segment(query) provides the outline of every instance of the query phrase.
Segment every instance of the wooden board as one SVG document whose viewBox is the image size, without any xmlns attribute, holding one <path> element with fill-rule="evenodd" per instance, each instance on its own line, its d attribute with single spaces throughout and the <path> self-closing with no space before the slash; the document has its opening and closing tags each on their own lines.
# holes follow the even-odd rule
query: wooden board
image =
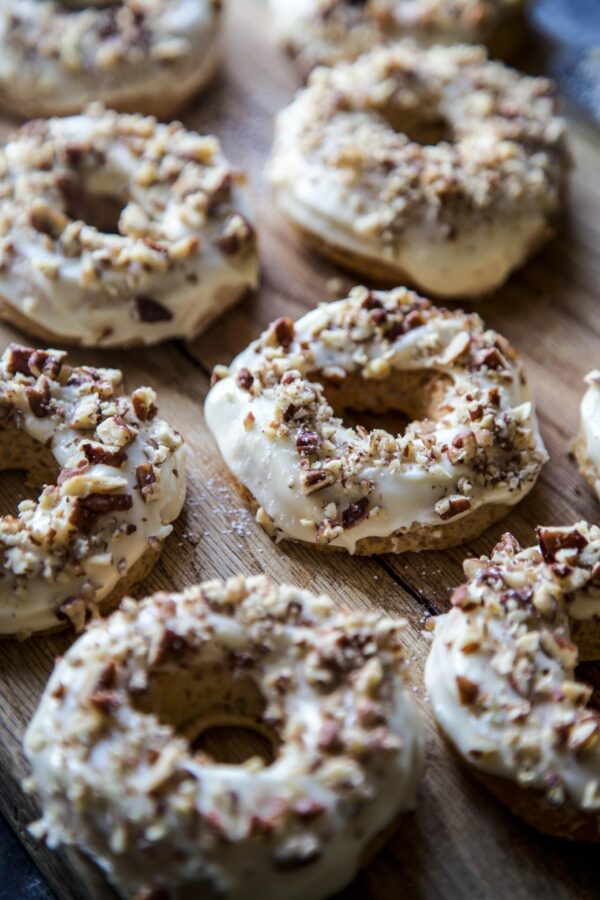
<svg viewBox="0 0 600 900">
<path fill-rule="evenodd" d="M 191 345 L 177 344 L 133 352 L 73 353 L 74 361 L 123 367 L 130 388 L 145 382 L 158 388 L 161 413 L 186 436 L 190 448 L 188 504 L 159 562 L 139 595 L 161 588 L 181 588 L 200 579 L 263 571 L 276 578 L 327 592 L 357 608 L 370 607 L 408 618 L 407 646 L 415 668 L 416 697 L 428 720 L 427 769 L 416 812 L 408 817 L 389 844 L 343 895 L 344 900 L 397 900 L 398 896 L 434 898 L 580 898 L 598 895 L 597 850 L 542 838 L 523 826 L 464 775 L 444 749 L 434 730 L 422 685 L 422 669 L 429 647 L 421 632 L 425 616 L 446 609 L 450 588 L 461 580 L 461 561 L 466 555 L 488 552 L 501 532 L 510 528 L 522 543 L 532 543 L 534 525 L 568 523 L 583 517 L 597 521 L 599 508 L 566 453 L 576 427 L 583 374 L 598 364 L 600 257 L 600 151 L 594 137 L 573 124 L 572 141 L 577 167 L 573 176 L 569 215 L 563 235 L 511 280 L 504 290 L 478 307 L 486 322 L 512 340 L 527 362 L 551 459 L 533 493 L 505 520 L 470 545 L 452 551 L 357 560 L 342 554 L 326 554 L 286 543 L 275 546 L 254 523 L 229 484 L 219 456 L 203 421 L 202 406 L 213 364 L 228 361 L 276 315 L 298 316 L 319 301 L 333 298 L 332 277 L 338 294 L 353 282 L 305 251 L 271 207 L 263 170 L 272 138 L 272 114 L 290 99 L 298 83 L 292 67 L 272 45 L 261 0 L 230 0 L 227 63 L 213 88 L 186 120 L 191 127 L 217 133 L 231 159 L 249 171 L 257 211 L 263 269 L 262 288 Z M 64 652 L 71 638 L 60 636 L 0 645 L 0 806 L 60 899 L 101 900 L 115 896 L 94 866 L 76 852 L 51 853 L 35 844 L 25 830 L 37 807 L 21 793 L 20 780 L 28 772 L 21 751 L 21 737 L 57 655 Z M 14 475 L 0 477 L 2 511 L 13 510 L 20 486 Z M 16 335 L 7 328 L 0 328 L 0 346 Z"/>
</svg>

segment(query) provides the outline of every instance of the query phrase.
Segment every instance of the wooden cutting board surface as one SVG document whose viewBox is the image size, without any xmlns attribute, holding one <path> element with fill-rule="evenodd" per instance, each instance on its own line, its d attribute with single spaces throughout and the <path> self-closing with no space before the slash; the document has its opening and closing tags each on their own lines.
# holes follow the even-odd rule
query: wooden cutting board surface
<svg viewBox="0 0 600 900">
<path fill-rule="evenodd" d="M 567 453 L 576 429 L 583 374 L 598 365 L 600 270 L 600 146 L 595 135 L 573 122 L 571 136 L 576 164 L 564 233 L 510 281 L 503 290 L 477 307 L 488 324 L 508 337 L 525 357 L 538 405 L 543 433 L 551 456 L 534 491 L 503 521 L 470 545 L 444 552 L 357 559 L 285 543 L 275 546 L 253 522 L 227 480 L 223 465 L 204 423 L 202 409 L 213 364 L 228 361 L 278 315 L 299 316 L 319 301 L 332 299 L 353 282 L 303 249 L 272 207 L 263 171 L 272 136 L 272 115 L 290 99 L 299 83 L 291 66 L 273 45 L 261 0 L 229 0 L 227 61 L 217 81 L 185 121 L 191 128 L 218 134 L 230 159 L 248 171 L 257 212 L 263 270 L 261 290 L 216 324 L 209 333 L 191 344 L 179 343 L 132 352 L 73 352 L 74 362 L 121 367 L 130 388 L 147 383 L 158 389 L 161 414 L 185 435 L 189 448 L 189 490 L 186 508 L 157 565 L 138 595 L 162 588 L 178 589 L 203 579 L 264 571 L 276 579 L 323 591 L 356 608 L 372 608 L 408 618 L 407 649 L 415 671 L 415 696 L 426 717 L 428 740 L 427 766 L 416 812 L 408 816 L 388 845 L 342 896 L 346 900 L 418 898 L 580 898 L 600 895 L 596 849 L 542 838 L 521 824 L 477 786 L 446 753 L 429 714 L 421 677 L 429 645 L 422 635 L 424 618 L 447 609 L 450 588 L 460 582 L 463 557 L 488 552 L 502 531 L 511 529 L 522 543 L 531 544 L 535 525 L 569 523 L 585 517 L 597 522 L 599 509 Z M 22 735 L 57 657 L 73 638 L 58 636 L 0 643 L 0 806 L 60 899 L 115 897 L 98 870 L 75 851 L 52 853 L 34 843 L 25 828 L 38 812 L 34 802 L 23 795 L 19 784 L 28 771 L 21 750 Z M 0 476 L 1 512 L 10 512 L 24 490 L 17 476 L 7 473 Z M 24 338 L 0 326 L 0 347 L 10 340 Z M 594 666 L 586 666 L 585 677 L 595 681 Z"/>
</svg>

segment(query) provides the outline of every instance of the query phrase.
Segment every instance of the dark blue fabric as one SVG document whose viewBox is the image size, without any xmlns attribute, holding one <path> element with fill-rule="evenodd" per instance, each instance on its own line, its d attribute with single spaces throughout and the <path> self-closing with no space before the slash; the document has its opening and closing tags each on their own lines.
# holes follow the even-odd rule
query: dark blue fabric
<svg viewBox="0 0 600 900">
<path fill-rule="evenodd" d="M 53 896 L 50 892 L 15 835 L 1 816 L 0 818 L 0 900 L 45 900 L 53 900 Z"/>
</svg>

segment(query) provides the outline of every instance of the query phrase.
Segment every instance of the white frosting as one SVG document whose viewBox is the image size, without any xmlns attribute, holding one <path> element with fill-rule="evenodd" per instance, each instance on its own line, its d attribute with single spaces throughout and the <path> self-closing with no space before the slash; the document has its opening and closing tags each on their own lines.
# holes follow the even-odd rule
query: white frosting
<svg viewBox="0 0 600 900">
<path fill-rule="evenodd" d="M 137 41 L 135 34 L 111 34 L 101 40 L 102 23 L 108 14 L 95 3 L 77 3 L 81 10 L 67 10 L 64 5 L 53 0 L 12 0 L 2 4 L 0 11 L 0 95 L 11 109 L 30 115 L 63 115 L 81 111 L 91 101 L 101 101 L 111 108 L 150 111 L 153 103 L 164 104 L 164 97 L 173 96 L 173 106 L 177 106 L 177 97 L 188 96 L 208 80 L 221 56 L 220 40 L 221 16 L 217 5 L 211 0 L 145 0 L 137 5 L 128 0 L 123 3 L 144 15 L 145 34 Z M 31 40 L 39 40 L 42 46 L 36 56 L 12 36 L 11 19 L 16 16 L 26 24 Z M 111 43 L 119 50 L 111 54 Z"/>
<path fill-rule="evenodd" d="M 373 484 L 369 497 L 371 508 L 379 508 L 382 514 L 368 518 L 334 538 L 331 544 L 353 552 L 359 539 L 374 536 L 385 536 L 420 525 L 439 526 L 442 522 L 434 507 L 442 498 L 454 494 L 461 478 L 472 478 L 469 513 L 487 504 L 516 504 L 533 485 L 546 454 L 527 389 L 521 383 L 520 367 L 516 367 L 509 377 L 499 380 L 493 372 L 474 374 L 443 358 L 460 341 L 468 343 L 468 331 L 475 323 L 460 313 L 436 319 L 397 338 L 384 353 L 395 371 L 431 369 L 449 376 L 453 384 L 452 394 L 459 408 L 465 394 L 482 395 L 489 387 L 500 387 L 500 409 L 532 430 L 532 444 L 529 459 L 531 467 L 518 487 L 510 478 L 494 484 L 478 483 L 469 464 L 452 464 L 447 456 L 431 461 L 382 464 L 380 460 L 366 460 L 355 480 Z M 300 489 L 301 459 L 295 442 L 296 428 L 287 436 L 275 437 L 270 433 L 277 401 L 277 387 L 266 387 L 257 397 L 240 387 L 236 376 L 244 368 L 257 373 L 271 352 L 258 341 L 243 352 L 231 363 L 228 376 L 216 382 L 207 397 L 204 414 L 227 466 L 256 499 L 285 538 L 315 543 L 315 524 L 323 519 L 323 510 L 330 502 L 341 503 L 345 494 L 338 484 L 305 496 Z M 288 355 L 290 369 L 301 366 L 312 386 L 319 383 L 319 373 L 331 366 L 351 372 L 357 347 L 350 338 L 329 347 L 318 337 L 337 311 L 351 304 L 360 309 L 360 297 L 319 307 L 296 322 L 294 344 Z M 366 451 L 370 440 L 334 419 L 331 457 L 343 457 L 348 446 L 360 444 Z M 458 415 L 448 415 L 435 425 L 435 445 L 442 448 L 464 429 Z M 384 352 L 380 343 L 361 340 L 368 357 L 374 359 Z M 310 358 L 300 363 L 295 353 L 303 341 L 308 342 Z M 250 412 L 254 418 L 253 427 L 247 428 L 246 417 Z"/>
<path fill-rule="evenodd" d="M 568 562 L 564 581 L 545 563 L 536 547 L 507 558 L 495 552 L 491 560 L 469 561 L 464 566 L 471 577 L 466 594 L 448 614 L 436 618 L 433 643 L 426 667 L 426 684 L 435 718 L 465 760 L 482 771 L 515 781 L 522 787 L 546 791 L 555 805 L 567 801 L 590 814 L 600 809 L 600 731 L 596 712 L 585 707 L 592 690 L 575 681 L 576 649 L 569 641 L 568 618 L 590 618 L 600 613 L 600 590 L 594 585 L 592 572 L 600 559 L 600 530 L 581 523 L 564 533 L 579 532 L 586 535 L 586 546 L 579 552 L 567 547 L 556 552 L 556 561 Z M 468 696 L 462 698 L 458 682 L 462 679 Z M 488 587 L 482 582 L 489 568 Z M 530 585 L 534 593 L 523 600 Z"/>
<path fill-rule="evenodd" d="M 78 384 L 51 382 L 52 409 L 62 409 L 62 413 L 36 417 L 32 412 L 27 393 L 32 380 L 12 379 L 3 374 L 0 384 L 1 409 L 18 418 L 18 429 L 51 450 L 58 470 L 73 470 L 86 461 L 84 446 L 90 444 L 111 452 L 120 449 L 102 441 L 102 423 L 116 415 L 126 415 L 136 435 L 125 447 L 126 459 L 120 467 L 99 463 L 87 465 L 77 479 L 75 472 L 58 488 L 47 487 L 38 501 L 23 501 L 17 514 L 25 527 L 14 532 L 10 517 L 0 520 L 3 555 L 0 568 L 0 635 L 28 634 L 64 625 L 67 618 L 60 605 L 81 596 L 86 610 L 94 612 L 153 543 L 162 543 L 172 530 L 172 524 L 182 509 L 186 491 L 185 448 L 179 435 L 159 418 L 140 422 L 131 411 L 130 398 L 106 398 L 97 427 L 69 424 L 80 401 L 94 400 L 94 393 L 82 394 Z M 71 522 L 78 499 L 98 492 L 109 494 L 115 492 L 131 495 L 131 509 L 100 515 L 90 531 L 82 532 Z M 141 496 L 136 469 L 152 461 L 156 478 L 155 497 L 148 502 Z M 10 456 L 18 468 L 19 457 L 14 448 L 20 437 L 12 427 L 0 431 L 1 452 Z M 122 376 L 115 370 L 98 370 L 100 377 L 111 379 L 117 387 Z"/>
<path fill-rule="evenodd" d="M 424 738 L 421 718 L 405 690 L 402 659 L 395 635 L 401 625 L 374 615 L 340 614 L 329 600 L 290 587 L 277 588 L 261 577 L 206 584 L 179 595 L 158 595 L 137 605 L 128 602 L 104 623 L 93 625 L 57 665 L 25 737 L 25 748 L 43 804 L 44 818 L 36 828 L 52 846 L 75 843 L 93 856 L 124 896 L 166 888 L 172 898 L 197 896 L 240 900 L 254 894 L 264 900 L 323 900 L 350 882 L 370 841 L 401 812 L 413 807 L 423 765 Z M 226 719 L 227 700 L 260 727 L 262 701 L 281 724 L 275 726 L 280 742 L 273 764 L 227 765 L 195 754 L 169 724 L 161 724 L 157 703 L 179 731 Z M 93 703 L 103 679 L 112 681 L 102 692 L 115 703 L 108 711 L 110 728 L 98 731 Z M 344 638 L 369 633 L 376 656 L 355 643 L 348 666 Z M 338 681 L 323 690 L 327 654 L 333 651 L 340 664 Z M 254 711 L 242 686 L 250 681 L 262 698 Z M 324 751 L 324 729 L 333 727 L 341 742 Z M 186 703 L 166 694 L 170 676 L 175 690 L 184 690 L 188 673 Z M 154 677 L 157 689 L 145 712 L 138 707 Z M 244 659 L 243 668 L 232 671 L 237 653 Z M 180 652 L 185 653 L 186 669 L 179 669 Z"/>
<path fill-rule="evenodd" d="M 586 380 L 588 387 L 581 401 L 581 420 L 582 434 L 585 442 L 586 452 L 593 469 L 591 476 L 596 478 L 596 493 L 600 499 L 600 371 L 596 370 L 588 374 Z"/>
<path fill-rule="evenodd" d="M 6 146 L 5 185 L 16 186 L 0 205 L 0 219 L 5 214 L 4 265 L 0 273 L 0 294 L 9 304 L 38 327 L 67 341 L 92 346 L 116 346 L 137 342 L 149 344 L 175 337 L 192 338 L 257 282 L 257 256 L 250 242 L 238 252 L 224 253 L 217 244 L 226 224 L 242 216 L 244 229 L 250 216 L 246 190 L 234 177 L 229 196 L 214 215 L 193 204 L 198 196 L 206 204 L 203 179 L 217 181 L 232 172 L 214 138 L 203 138 L 172 126 L 163 126 L 147 120 L 94 110 L 92 114 L 48 121 L 46 128 L 55 148 L 55 169 L 42 175 L 36 167 L 39 144 L 26 130 Z M 74 177 L 61 155 L 78 146 L 84 147 L 84 171 L 87 148 L 102 154 L 102 165 L 80 174 L 87 192 L 127 198 L 119 223 L 120 234 L 103 234 L 88 225 L 75 234 L 74 250 L 64 244 L 69 230 L 68 219 L 62 235 L 54 242 L 31 226 L 31 210 L 42 200 L 61 215 L 66 201 L 51 178 Z M 143 183 L 144 159 L 140 157 L 136 131 L 144 137 L 147 157 L 159 164 L 186 152 L 198 155 L 198 162 L 188 163 L 179 179 L 197 178 L 197 193 L 176 194 L 168 178 Z M 135 305 L 139 295 L 159 302 L 166 312 L 164 320 L 141 321 Z M 137 231 L 140 214 L 142 231 Z"/>
<path fill-rule="evenodd" d="M 360 234 L 360 224 L 349 215 L 343 196 L 322 166 L 313 166 L 307 180 L 287 179 L 277 194 L 278 205 L 294 224 L 311 234 L 320 235 L 325 242 L 357 257 L 357 266 L 382 264 L 397 270 L 398 278 L 407 280 L 421 289 L 440 297 L 475 296 L 490 292 L 524 262 L 537 238 L 545 228 L 544 217 L 537 213 L 506 219 L 499 215 L 474 227 L 467 222 L 458 228 L 457 237 L 450 241 L 434 222 L 406 228 L 392 246 L 382 246 L 374 234 Z M 288 165 L 281 159 L 281 167 Z"/>
</svg>

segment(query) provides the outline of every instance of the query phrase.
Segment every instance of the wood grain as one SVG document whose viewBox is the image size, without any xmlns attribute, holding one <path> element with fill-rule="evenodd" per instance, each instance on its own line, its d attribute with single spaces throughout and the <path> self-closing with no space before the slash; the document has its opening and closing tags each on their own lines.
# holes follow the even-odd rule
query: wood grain
<svg viewBox="0 0 600 900">
<path fill-rule="evenodd" d="M 258 218 L 263 273 L 262 288 L 191 345 L 177 344 L 137 352 L 73 353 L 74 361 L 123 367 L 130 388 L 145 382 L 158 388 L 161 413 L 186 435 L 190 450 L 188 503 L 158 564 L 138 594 L 161 588 L 181 588 L 200 579 L 265 571 L 275 578 L 322 590 L 355 607 L 373 608 L 408 618 L 407 646 L 414 668 L 416 698 L 428 720 L 428 765 L 416 813 L 407 817 L 388 845 L 343 895 L 343 900 L 397 900 L 398 896 L 434 898 L 584 898 L 598 894 L 596 849 L 544 839 L 524 827 L 468 778 L 446 752 L 430 718 L 421 680 L 428 644 L 421 631 L 425 616 L 447 608 L 449 589 L 461 579 L 461 562 L 467 554 L 488 552 L 497 536 L 509 527 L 523 543 L 531 543 L 534 525 L 598 519 L 598 507 L 567 454 L 575 429 L 583 375 L 598 363 L 597 287 L 600 282 L 600 150 L 595 136 L 573 123 L 572 140 L 576 161 L 565 231 L 500 292 L 477 307 L 489 325 L 504 333 L 525 356 L 539 407 L 542 428 L 551 457 L 535 490 L 508 518 L 468 546 L 445 552 L 357 560 L 289 544 L 274 545 L 252 521 L 230 484 L 203 419 L 202 407 L 211 368 L 217 362 L 227 362 L 276 315 L 296 316 L 352 284 L 350 280 L 305 250 L 272 209 L 263 171 L 271 140 L 273 113 L 289 100 L 298 84 L 294 70 L 272 44 L 261 0 L 230 0 L 227 62 L 212 89 L 185 121 L 193 128 L 218 134 L 231 158 L 249 172 Z M 96 868 L 75 851 L 52 853 L 34 844 L 25 827 L 36 814 L 35 803 L 23 795 L 19 784 L 28 771 L 20 749 L 22 735 L 56 658 L 71 641 L 65 635 L 0 644 L 0 805 L 59 898 L 67 900 L 106 900 L 114 895 Z M 24 489 L 14 473 L 0 477 L 1 512 L 10 512 Z M 0 328 L 0 346 L 16 335 L 9 328 Z"/>
</svg>

